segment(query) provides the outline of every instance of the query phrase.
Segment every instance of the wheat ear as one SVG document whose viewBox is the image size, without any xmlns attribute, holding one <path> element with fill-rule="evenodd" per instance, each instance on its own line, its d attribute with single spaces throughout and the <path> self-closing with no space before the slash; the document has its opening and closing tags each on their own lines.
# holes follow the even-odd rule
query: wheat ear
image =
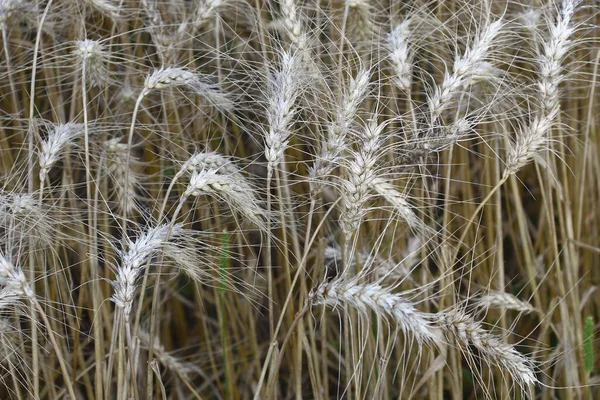
<svg viewBox="0 0 600 400">
<path fill-rule="evenodd" d="M 480 357 L 490 364 L 495 365 L 508 372 L 514 381 L 519 384 L 522 388 L 527 388 L 537 382 L 532 363 L 529 359 L 522 355 L 512 346 L 503 342 L 502 339 L 488 332 L 482 328 L 481 323 L 477 322 L 471 317 L 457 310 L 451 310 L 438 313 L 437 322 L 449 339 L 454 339 L 464 350 L 467 354 L 471 354 L 470 346 L 475 347 L 479 352 Z"/>
<path fill-rule="evenodd" d="M 530 313 L 537 310 L 528 302 L 520 300 L 515 296 L 509 293 L 496 291 L 492 291 L 484 294 L 477 300 L 477 306 L 485 309 L 496 308 L 513 310 L 525 313 Z"/>
<path fill-rule="evenodd" d="M 503 26 L 503 21 L 499 19 L 484 27 L 480 33 L 469 47 L 468 46 L 463 55 L 457 55 L 454 62 L 452 73 L 446 72 L 444 79 L 441 85 L 436 87 L 432 96 L 428 98 L 429 109 L 431 114 L 431 122 L 433 126 L 437 120 L 441 115 L 450 105 L 453 99 L 459 92 L 473 83 L 476 79 L 489 78 L 492 70 L 491 66 L 486 60 L 494 41 L 501 31 Z"/>
<path fill-rule="evenodd" d="M 26 298 L 34 309 L 41 317 L 46 327 L 48 337 L 57 355 L 58 360 L 68 393 L 72 398 L 76 398 L 74 392 L 73 386 L 70 378 L 71 374 L 66 364 L 60 347 L 53 332 L 53 328 L 26 277 L 22 269 L 14 264 L 2 254 L 0 254 L 0 284 L 7 290 L 11 292 L 15 296 L 20 296 Z"/>
<path fill-rule="evenodd" d="M 209 195 L 215 197 L 229 205 L 233 210 L 238 212 L 255 225 L 264 230 L 265 228 L 266 213 L 261 206 L 255 191 L 243 183 L 241 184 L 234 176 L 221 174 L 212 169 L 208 169 L 193 173 L 188 186 L 182 197 L 182 201 L 191 196 Z"/>
<path fill-rule="evenodd" d="M 559 86 L 563 79 L 562 73 L 563 67 L 562 62 L 572 45 L 569 39 L 575 29 L 571 22 L 573 15 L 580 0 L 564 0 L 558 14 L 556 23 L 550 27 L 550 38 L 542 44 L 540 53 L 538 57 L 539 75 L 538 85 L 541 98 L 541 105 L 532 122 L 521 129 L 517 136 L 516 141 L 509 149 L 506 162 L 505 176 L 516 173 L 533 159 L 539 159 L 539 153 L 548 147 L 549 140 L 548 136 L 560 113 L 559 92 Z"/>
<path fill-rule="evenodd" d="M 388 59 L 394 73 L 393 82 L 398 88 L 405 91 L 409 89 L 411 85 L 412 63 L 411 56 L 409 52 L 409 41 L 411 33 L 410 28 L 411 20 L 409 19 L 397 25 L 387 36 L 385 45 L 388 52 Z"/>
<path fill-rule="evenodd" d="M 360 284 L 355 280 L 346 280 L 339 278 L 333 281 L 324 283 L 313 289 L 309 296 L 310 304 L 315 305 L 322 304 L 333 308 L 349 306 L 359 311 L 363 316 L 367 317 L 373 312 L 382 317 L 390 318 L 407 335 L 413 336 L 419 346 L 426 344 L 436 344 L 439 340 L 430 315 L 416 309 L 414 304 L 404 298 L 402 294 L 392 293 L 389 289 L 376 284 Z"/>
<path fill-rule="evenodd" d="M 49 171 L 60 158 L 67 144 L 76 138 L 83 135 L 84 131 L 84 127 L 82 124 L 74 123 L 67 123 L 54 126 L 49 133 L 47 139 L 42 142 L 39 157 L 39 162 L 40 170 L 39 174 L 40 182 L 43 184 Z"/>
</svg>

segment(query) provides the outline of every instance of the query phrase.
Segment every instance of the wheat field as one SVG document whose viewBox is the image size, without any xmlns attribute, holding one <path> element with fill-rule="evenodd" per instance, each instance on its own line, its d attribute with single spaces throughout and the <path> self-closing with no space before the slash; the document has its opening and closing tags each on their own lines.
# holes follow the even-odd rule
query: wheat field
<svg viewBox="0 0 600 400">
<path fill-rule="evenodd" d="M 203 399 L 207 400 L 250 399 L 600 399 L 599 325 L 600 311 L 600 159 L 598 72 L 600 61 L 600 3 L 596 0 L 425 0 L 403 1 L 353 0 L 306 1 L 284 0 L 0 0 L 0 338 L 0 399 Z"/>
</svg>

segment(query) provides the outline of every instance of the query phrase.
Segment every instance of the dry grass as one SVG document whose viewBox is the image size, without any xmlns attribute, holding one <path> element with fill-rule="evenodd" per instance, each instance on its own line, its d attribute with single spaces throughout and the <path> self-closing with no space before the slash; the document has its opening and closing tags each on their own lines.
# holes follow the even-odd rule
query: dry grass
<svg viewBox="0 0 600 400">
<path fill-rule="evenodd" d="M 591 399 L 599 397 L 598 349 L 600 234 L 600 142 L 596 133 L 600 35 L 597 0 L 432 0 L 382 3 L 359 0 L 321 2 L 213 0 L 187 1 L 43 0 L 0 0 L 0 183 L 0 399 L 419 399 L 532 398 Z"/>
</svg>

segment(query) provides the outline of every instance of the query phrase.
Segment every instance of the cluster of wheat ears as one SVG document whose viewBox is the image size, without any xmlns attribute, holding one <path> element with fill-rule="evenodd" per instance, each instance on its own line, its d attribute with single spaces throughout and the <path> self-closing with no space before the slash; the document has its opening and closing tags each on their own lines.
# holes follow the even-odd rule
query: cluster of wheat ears
<svg viewBox="0 0 600 400">
<path fill-rule="evenodd" d="M 0 0 L 0 184 L 0 399 L 439 399 L 488 398 L 592 399 L 600 395 L 594 336 L 599 315 L 600 209 L 600 141 L 597 135 L 597 68 L 600 60 L 597 0 L 430 0 L 396 1 L 342 0 L 319 1 L 165 0 Z"/>
</svg>

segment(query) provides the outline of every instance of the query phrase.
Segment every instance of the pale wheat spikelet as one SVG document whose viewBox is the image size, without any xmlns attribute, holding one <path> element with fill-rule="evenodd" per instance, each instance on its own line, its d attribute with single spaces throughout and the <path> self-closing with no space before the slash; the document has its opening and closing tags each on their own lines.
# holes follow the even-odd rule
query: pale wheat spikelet
<svg viewBox="0 0 600 400">
<path fill-rule="evenodd" d="M 70 381 L 69 374 L 61 348 L 56 340 L 52 325 L 51 324 L 27 279 L 22 268 L 12 263 L 10 259 L 0 252 L 0 285 L 6 290 L 12 291 L 12 296 L 21 296 L 26 299 L 36 313 L 40 315 L 46 328 L 46 332 L 53 349 L 56 353 L 57 357 L 69 395 L 73 398 L 76 398 Z"/>
<path fill-rule="evenodd" d="M 325 180 L 333 171 L 339 165 L 348 146 L 347 136 L 356 117 L 360 106 L 367 96 L 368 92 L 370 76 L 370 71 L 365 69 L 360 69 L 354 78 L 350 78 L 347 88 L 343 91 L 343 95 L 339 105 L 336 108 L 334 120 L 328 124 L 325 138 L 321 143 L 321 149 L 320 154 L 315 160 L 314 165 L 310 167 L 309 174 L 312 195 L 320 192 L 323 188 L 323 184 Z"/>
<path fill-rule="evenodd" d="M 281 3 L 282 24 L 291 42 L 295 49 L 301 52 L 307 49 L 308 41 L 304 26 L 304 22 L 299 14 L 300 13 L 295 0 L 283 0 Z"/>
<path fill-rule="evenodd" d="M 228 5 L 232 0 L 199 0 L 192 19 L 192 24 L 195 29 L 199 29 L 203 26 L 208 22 L 213 20 L 220 11 Z"/>
<path fill-rule="evenodd" d="M 494 335 L 488 332 L 477 322 L 471 317 L 457 310 L 449 310 L 437 314 L 438 324 L 446 335 L 448 339 L 454 339 L 463 349 L 467 355 L 471 354 L 470 346 L 477 349 L 481 358 L 486 362 L 492 365 L 496 365 L 504 371 L 508 372 L 514 381 L 521 387 L 525 389 L 537 382 L 533 365 L 529 359 L 521 354 L 512 346 L 503 342 L 501 338 Z"/>
<path fill-rule="evenodd" d="M 468 136 L 470 134 L 476 130 L 474 128 L 475 124 L 467 117 L 455 119 L 450 125 L 435 126 L 434 129 L 428 129 L 423 133 L 423 137 L 418 137 L 406 143 L 401 144 L 398 148 L 400 154 L 399 161 L 401 165 L 414 164 L 421 162 L 422 159 L 433 153 L 438 153 L 452 146 Z"/>
<path fill-rule="evenodd" d="M 81 63 L 85 72 L 85 79 L 93 87 L 111 82 L 110 77 L 109 70 L 106 66 L 108 57 L 104 46 L 99 41 L 86 39 L 87 40 L 76 40 L 74 53 L 77 58 L 79 63 Z"/>
<path fill-rule="evenodd" d="M 128 149 L 127 144 L 121 142 L 122 138 L 118 137 L 109 140 L 103 144 L 106 151 L 107 165 L 107 171 L 113 180 L 118 209 L 126 215 L 129 215 L 138 209 L 135 201 L 136 194 L 139 186 L 137 175 L 132 169 L 132 165 L 127 164 Z M 128 174 L 128 179 L 125 178 Z"/>
<path fill-rule="evenodd" d="M 556 23 L 550 26 L 549 38 L 542 46 L 538 61 L 540 78 L 538 82 L 543 112 L 551 113 L 554 108 L 560 107 L 559 100 L 559 85 L 563 79 L 562 74 L 563 67 L 562 62 L 567 55 L 572 45 L 569 39 L 575 29 L 571 21 L 580 0 L 563 0 L 557 16 Z"/>
<path fill-rule="evenodd" d="M 123 4 L 115 1 L 109 0 L 84 0 L 91 8 L 108 17 L 115 21 L 120 20 L 123 16 L 121 13 L 119 4 Z"/>
<path fill-rule="evenodd" d="M 532 8 L 523 13 L 519 14 L 518 19 L 521 25 L 531 33 L 536 34 L 539 28 L 540 21 L 542 14 L 540 10 L 536 8 Z"/>
<path fill-rule="evenodd" d="M 165 24 L 159 9 L 157 7 L 155 0 L 140 0 L 140 3 L 152 27 L 158 28 L 164 26 Z"/>
<path fill-rule="evenodd" d="M 146 265 L 154 256 L 163 253 L 170 240 L 174 240 L 183 235 L 184 231 L 182 225 L 177 224 L 173 226 L 169 225 L 159 225 L 144 232 L 134 241 L 127 239 L 127 250 L 121 252 L 121 261 L 117 267 L 116 272 L 116 277 L 112 284 L 114 292 L 110 299 L 123 311 L 127 320 L 131 310 L 137 286 L 137 281 Z"/>
<path fill-rule="evenodd" d="M 482 79 L 488 79 L 493 73 L 493 67 L 486 60 L 496 38 L 503 28 L 503 21 L 499 19 L 486 26 L 482 30 L 470 46 L 468 46 L 463 55 L 457 55 L 454 62 L 452 73 L 446 71 L 444 79 L 441 85 L 437 86 L 432 96 L 428 98 L 429 109 L 431 114 L 432 125 L 450 105 L 454 97 L 462 90 L 472 84 L 475 80 Z"/>
<path fill-rule="evenodd" d="M 484 294 L 477 299 L 477 307 L 480 307 L 484 309 L 496 308 L 513 310 L 525 313 L 530 313 L 537 310 L 528 302 L 520 300 L 515 296 L 509 293 L 496 291 L 491 291 Z"/>
<path fill-rule="evenodd" d="M 559 108 L 555 107 L 550 113 L 536 116 L 530 124 L 522 128 L 517 134 L 516 141 L 510 148 L 508 153 L 506 163 L 505 176 L 516 173 L 533 159 L 538 157 L 539 153 L 546 148 L 549 141 L 548 134 L 551 130 L 555 119 L 559 112 Z"/>
<path fill-rule="evenodd" d="M 335 168 L 338 167 L 342 159 L 343 152 L 345 151 L 347 144 L 344 137 L 335 133 L 333 125 L 328 125 L 325 139 L 321 139 L 321 147 L 320 154 L 316 156 L 313 164 L 309 168 L 308 174 L 310 187 L 310 192 L 313 197 L 322 191 L 327 178 L 331 175 Z"/>
<path fill-rule="evenodd" d="M 422 233 L 434 234 L 435 232 L 424 223 L 416 214 L 407 199 L 407 195 L 399 191 L 389 182 L 381 178 L 375 178 L 369 183 L 372 190 L 387 201 L 393 208 L 395 213 L 401 217 L 406 222 L 409 227 L 417 232 Z"/>
<path fill-rule="evenodd" d="M 248 187 L 241 185 L 235 176 L 222 174 L 213 169 L 209 169 L 198 172 L 193 172 L 188 186 L 182 197 L 183 200 L 191 196 L 197 197 L 203 195 L 208 195 L 216 198 L 224 202 L 233 210 L 239 213 L 259 228 L 264 229 L 266 216 L 265 211 L 261 208 L 259 199 L 255 191 Z"/>
<path fill-rule="evenodd" d="M 7 21 L 10 20 L 14 13 L 23 10 L 25 7 L 25 1 L 21 0 L 0 0 L 0 29 L 6 29 Z"/>
<path fill-rule="evenodd" d="M 350 261 L 350 266 L 354 267 L 357 262 L 363 267 L 362 271 L 372 271 L 378 279 L 383 279 L 387 281 L 411 281 L 410 273 L 419 260 L 420 240 L 413 236 L 409 242 L 408 248 L 402 252 L 403 259 L 399 262 L 381 256 L 365 250 L 358 251 Z M 324 256 L 325 263 L 341 263 L 343 258 L 341 248 L 337 245 L 325 247 Z"/>
<path fill-rule="evenodd" d="M 20 304 L 22 297 L 17 291 L 10 287 L 4 287 L 0 289 L 0 312 L 4 312 L 7 308 L 16 306 Z M 5 322 L 0 318 L 0 332 L 2 332 L 2 329 Z"/>
<path fill-rule="evenodd" d="M 193 154 L 183 165 L 182 169 L 191 173 L 195 171 L 200 171 L 206 169 L 212 169 L 220 173 L 232 175 L 238 178 L 241 176 L 241 171 L 237 166 L 233 160 L 217 152 L 211 151 L 206 151 Z"/>
<path fill-rule="evenodd" d="M 0 237 L 15 246 L 24 244 L 47 245 L 52 245 L 57 240 L 53 233 L 56 222 L 51 217 L 50 211 L 32 195 L 28 194 L 19 194 L 0 191 L 0 226 L 3 231 Z"/>
<path fill-rule="evenodd" d="M 193 87 L 197 80 L 197 75 L 188 70 L 180 68 L 173 68 L 170 67 L 166 68 L 162 68 L 155 70 L 147 76 L 144 85 L 143 94 L 146 95 L 152 91 L 186 86 L 189 87 Z"/>
<path fill-rule="evenodd" d="M 374 8 L 372 3 L 366 0 L 345 0 L 345 7 L 347 11 L 346 32 L 352 42 L 353 41 L 359 43 L 368 41 L 372 38 L 374 33 L 377 32 L 378 28 L 375 21 Z"/>
<path fill-rule="evenodd" d="M 239 185 L 239 186 L 251 191 L 253 190 L 250 183 L 242 173 L 240 169 L 231 158 L 225 156 L 217 152 L 211 151 L 205 151 L 203 152 L 195 153 L 188 158 L 182 165 L 177 173 L 174 177 L 168 192 L 170 191 L 175 182 L 176 182 L 186 173 L 191 175 L 205 170 L 213 170 L 219 174 L 231 176 Z"/>
<path fill-rule="evenodd" d="M 422 147 L 428 152 L 433 152 L 431 153 L 439 152 L 453 145 L 462 139 L 470 133 L 473 132 L 473 124 L 466 118 L 459 118 L 453 122 L 450 126 L 444 126 L 431 132 L 422 140 Z"/>
<path fill-rule="evenodd" d="M 233 178 L 240 187 L 251 192 L 253 191 L 251 183 L 246 179 L 241 170 L 232 159 L 214 151 L 204 151 L 206 152 L 195 153 L 182 165 L 180 173 L 178 173 L 177 178 L 185 171 L 191 174 L 205 170 L 213 170 L 218 173 L 224 175 L 228 175 Z"/>
<path fill-rule="evenodd" d="M 394 73 L 393 80 L 394 84 L 401 90 L 408 90 L 411 84 L 412 64 L 411 56 L 409 52 L 409 41 L 411 33 L 410 28 L 411 19 L 408 19 L 395 27 L 386 37 L 386 41 L 385 45 L 388 52 L 388 60 Z"/>
<path fill-rule="evenodd" d="M 182 23 L 178 25 L 176 30 L 172 31 L 166 31 L 162 26 L 152 27 L 152 40 L 157 49 L 163 65 L 176 65 L 179 61 L 179 56 L 182 48 L 185 48 L 185 42 L 189 39 L 189 34 L 187 31 L 187 24 Z"/>
<path fill-rule="evenodd" d="M 185 46 L 184 43 L 189 37 L 187 22 L 182 22 L 174 26 L 164 22 L 162 15 L 155 0 L 141 0 L 142 9 L 144 10 L 148 21 L 148 29 L 151 33 L 151 37 L 161 61 L 162 66 L 176 65 L 178 61 L 178 55 Z"/>
<path fill-rule="evenodd" d="M 83 124 L 73 123 L 55 125 L 50 131 L 46 140 L 42 141 L 39 157 L 39 163 L 40 169 L 39 176 L 40 182 L 44 183 L 48 172 L 60 158 L 65 148 L 70 142 L 84 133 L 84 128 Z"/>
<path fill-rule="evenodd" d="M 360 106 L 366 98 L 369 92 L 370 75 L 370 71 L 366 69 L 362 69 L 357 72 L 356 77 L 350 79 L 347 87 L 344 91 L 342 99 L 338 107 L 337 107 L 335 119 L 333 125 L 335 126 L 333 133 L 339 135 L 346 135 L 357 115 Z"/>
<path fill-rule="evenodd" d="M 411 140 L 401 144 L 398 148 L 400 165 L 412 165 L 421 163 L 426 157 L 432 153 L 438 153 L 452 146 L 475 131 L 474 126 L 476 125 L 467 117 L 457 119 L 450 125 L 435 125 L 431 127 L 423 129 Z"/>
<path fill-rule="evenodd" d="M 188 378 L 193 373 L 198 371 L 198 369 L 194 364 L 183 361 L 166 350 L 157 337 L 155 337 L 152 346 L 154 355 L 164 367 L 184 378 Z M 140 329 L 137 335 L 143 345 L 150 347 L 150 339 L 149 334 L 145 331 Z"/>
<path fill-rule="evenodd" d="M 580 0 L 564 0 L 557 16 L 556 24 L 550 26 L 550 37 L 543 45 L 538 60 L 539 70 L 539 78 L 538 85 L 541 98 L 541 108 L 530 124 L 519 131 L 515 142 L 510 148 L 507 156 L 505 177 L 517 172 L 535 158 L 539 159 L 538 154 L 547 148 L 549 140 L 548 136 L 551 131 L 556 119 L 560 113 L 559 86 L 563 79 L 562 74 L 562 62 L 572 45 L 569 39 L 575 29 L 571 24 L 571 20 Z"/>
<path fill-rule="evenodd" d="M 221 91 L 212 84 L 206 82 L 206 78 L 199 75 L 193 72 L 182 68 L 169 67 L 157 69 L 146 77 L 145 84 L 140 96 L 143 97 L 155 90 L 162 90 L 172 88 L 188 88 L 201 97 L 218 110 L 224 113 L 230 112 L 233 108 L 233 102 Z"/>
<path fill-rule="evenodd" d="M 405 334 L 413 337 L 420 347 L 424 344 L 436 344 L 438 340 L 430 315 L 419 310 L 401 294 L 392 293 L 389 289 L 376 284 L 360 284 L 355 280 L 336 279 L 330 282 L 323 283 L 311 291 L 309 299 L 311 305 L 325 305 L 333 308 L 350 306 L 366 317 L 370 316 L 373 312 L 379 316 L 391 319 Z"/>
<path fill-rule="evenodd" d="M 0 284 L 3 289 L 9 291 L 11 296 L 20 296 L 35 300 L 35 295 L 29 284 L 27 279 L 22 269 L 14 265 L 5 255 L 0 253 Z"/>
<path fill-rule="evenodd" d="M 347 174 L 347 179 L 342 180 L 342 189 L 343 206 L 342 213 L 340 217 L 340 225 L 348 242 L 353 233 L 358 229 L 363 218 L 367 211 L 366 203 L 371 196 L 373 182 L 376 178 L 376 171 L 377 163 L 382 151 L 381 146 L 383 142 L 383 132 L 389 120 L 378 125 L 374 117 L 358 131 L 358 151 L 352 151 L 353 157 L 346 161 L 345 167 Z"/>
<path fill-rule="evenodd" d="M 268 129 L 265 139 L 265 156 L 268 162 L 267 169 L 269 178 L 271 177 L 275 168 L 282 160 L 284 152 L 287 147 L 292 131 L 293 118 L 295 114 L 295 104 L 300 94 L 299 90 L 301 86 L 301 81 L 299 59 L 290 53 L 284 52 L 281 57 L 281 63 L 279 69 L 271 73 L 267 91 L 267 108 L 266 112 L 267 116 Z"/>
</svg>

